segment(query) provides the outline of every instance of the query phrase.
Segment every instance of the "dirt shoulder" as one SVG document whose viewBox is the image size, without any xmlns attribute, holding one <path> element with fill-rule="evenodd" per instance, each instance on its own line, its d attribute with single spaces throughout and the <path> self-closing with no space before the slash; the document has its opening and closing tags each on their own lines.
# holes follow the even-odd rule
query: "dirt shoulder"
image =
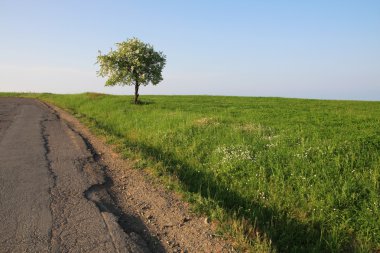
<svg viewBox="0 0 380 253">
<path fill-rule="evenodd" d="M 95 136 L 73 116 L 58 107 L 49 104 L 47 106 L 57 113 L 68 125 L 82 137 L 97 159 L 96 160 L 102 164 L 108 179 L 108 185 L 107 190 L 120 210 L 119 215 L 119 223 L 124 230 L 130 234 L 135 233 L 142 237 L 147 242 L 149 249 L 153 252 L 235 252 L 230 242 L 220 237 L 215 236 L 215 232 L 207 221 L 206 217 L 200 217 L 191 213 L 188 203 L 181 200 L 179 196 L 166 190 L 165 187 L 155 182 L 151 177 L 141 170 L 132 169 L 132 165 L 130 161 L 123 159 L 108 145 L 100 138 Z"/>
</svg>

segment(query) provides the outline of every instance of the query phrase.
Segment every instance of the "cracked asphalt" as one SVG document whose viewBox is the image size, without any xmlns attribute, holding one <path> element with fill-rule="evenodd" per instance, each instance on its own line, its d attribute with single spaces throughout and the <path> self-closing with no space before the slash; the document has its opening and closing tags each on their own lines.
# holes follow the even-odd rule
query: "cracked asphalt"
<svg viewBox="0 0 380 253">
<path fill-rule="evenodd" d="M 91 152 L 91 148 L 80 135 L 73 130 L 56 114 L 45 105 L 35 100 L 20 98 L 0 98 L 0 252 L 149 252 L 145 242 L 138 234 L 125 232 L 118 223 L 118 219 L 114 214 L 118 212 L 105 188 L 106 179 L 101 166 Z"/>
</svg>

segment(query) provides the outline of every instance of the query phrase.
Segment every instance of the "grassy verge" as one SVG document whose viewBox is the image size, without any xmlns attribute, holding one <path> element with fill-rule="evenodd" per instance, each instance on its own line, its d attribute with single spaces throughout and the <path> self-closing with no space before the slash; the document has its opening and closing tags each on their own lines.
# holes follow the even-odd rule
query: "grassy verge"
<svg viewBox="0 0 380 253">
<path fill-rule="evenodd" d="M 194 203 L 194 208 L 208 215 L 213 219 L 221 220 L 223 228 L 242 242 L 248 243 L 251 250 L 287 252 L 368 252 L 380 250 L 380 102 L 328 101 L 273 98 L 250 98 L 195 96 L 144 96 L 145 103 L 141 105 L 131 105 L 132 97 L 95 94 L 63 95 L 42 94 L 31 94 L 34 96 L 69 110 L 99 134 L 106 135 L 110 143 L 117 144 L 122 154 L 136 160 L 136 167 L 150 169 L 167 180 L 168 185 L 182 191 L 188 200 Z"/>
</svg>

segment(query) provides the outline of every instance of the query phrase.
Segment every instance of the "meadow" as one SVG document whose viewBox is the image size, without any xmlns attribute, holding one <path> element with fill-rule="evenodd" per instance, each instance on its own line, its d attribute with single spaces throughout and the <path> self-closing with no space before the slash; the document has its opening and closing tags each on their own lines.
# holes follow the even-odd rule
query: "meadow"
<svg viewBox="0 0 380 253">
<path fill-rule="evenodd" d="M 194 210 L 206 214 L 213 220 L 219 220 L 221 232 L 231 235 L 248 250 L 270 252 L 376 252 L 380 250 L 380 102 L 311 100 L 301 99 L 246 97 L 179 96 L 144 96 L 142 105 L 132 105 L 132 96 L 114 96 L 101 94 L 88 93 L 76 95 L 28 94 L 22 95 L 36 97 L 66 109 L 79 118 L 96 133 L 104 136 L 127 158 L 134 160 L 136 168 L 150 170 L 169 187 L 181 192 L 186 200 L 192 203 Z"/>
</svg>

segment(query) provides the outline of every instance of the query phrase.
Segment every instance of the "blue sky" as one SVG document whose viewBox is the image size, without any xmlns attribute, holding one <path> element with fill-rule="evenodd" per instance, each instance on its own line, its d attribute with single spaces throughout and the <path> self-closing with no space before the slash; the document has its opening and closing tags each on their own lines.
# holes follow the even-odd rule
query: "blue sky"
<svg viewBox="0 0 380 253">
<path fill-rule="evenodd" d="M 98 50 L 106 52 L 118 42 L 135 37 L 152 44 L 156 50 L 163 51 L 167 56 L 167 65 L 164 71 L 164 81 L 155 87 L 149 86 L 141 88 L 140 94 L 193 94 L 296 97 L 309 98 L 380 100 L 380 1 L 360 0 L 329 1 L 319 0 L 303 1 L 299 0 L 205 1 L 164 1 L 92 1 L 88 0 L 74 1 L 39 1 L 0 0 L 0 91 L 24 91 L 66 93 L 74 93 L 90 91 L 118 94 L 132 94 L 132 87 L 104 87 L 105 80 L 95 76 L 98 68 L 95 64 Z"/>
</svg>

